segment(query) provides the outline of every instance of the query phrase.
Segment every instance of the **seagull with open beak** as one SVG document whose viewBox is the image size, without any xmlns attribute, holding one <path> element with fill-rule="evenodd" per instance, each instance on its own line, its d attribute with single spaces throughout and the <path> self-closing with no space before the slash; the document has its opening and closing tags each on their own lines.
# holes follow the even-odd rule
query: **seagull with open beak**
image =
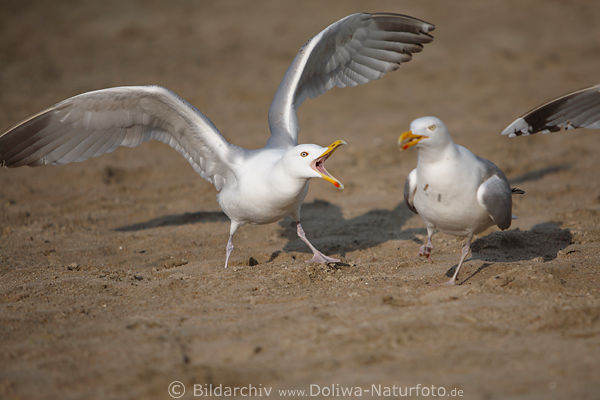
<svg viewBox="0 0 600 400">
<path fill-rule="evenodd" d="M 338 139 L 326 148 L 313 144 L 299 144 L 297 108 L 308 98 L 314 98 L 335 87 L 351 87 L 377 79 L 408 61 L 434 38 L 429 34 L 435 27 L 430 23 L 405 15 L 389 13 L 357 13 L 345 17 L 331 24 L 303 45 L 285 73 L 272 101 L 268 114 L 270 134 L 264 147 L 257 149 L 245 149 L 228 142 L 208 117 L 170 90 L 157 86 L 134 86 L 109 88 L 85 93 L 64 100 L 14 126 L 0 135 L 0 164 L 8 167 L 54 165 L 78 162 L 110 152 L 121 146 L 134 147 L 150 140 L 158 140 L 170 146 L 181 154 L 198 174 L 216 187 L 218 203 L 231 221 L 225 264 L 227 268 L 233 247 L 233 236 L 240 225 L 248 223 L 269 223 L 291 214 L 296 219 L 298 236 L 311 248 L 314 262 L 334 262 L 339 260 L 324 255 L 308 241 L 300 223 L 300 205 L 307 193 L 309 178 L 322 178 L 342 190 L 343 184 L 325 169 L 324 163 L 344 141 Z"/>
<path fill-rule="evenodd" d="M 321 178 L 330 183 L 340 190 L 344 188 L 343 184 L 326 170 L 325 161 L 342 145 L 347 143 L 343 140 L 337 140 L 326 148 L 313 144 L 301 144 L 286 150 L 280 149 L 260 150 L 256 157 L 250 157 L 246 163 L 236 185 L 226 186 L 217 196 L 220 206 L 231 220 L 229 241 L 227 246 L 225 266 L 227 266 L 233 246 L 232 239 L 238 227 L 243 224 L 250 223 L 264 224 L 273 222 L 290 215 L 295 219 L 298 237 L 312 250 L 313 256 L 308 262 L 328 263 L 341 261 L 338 259 L 326 256 L 313 246 L 307 238 L 300 222 L 300 211 L 302 202 L 308 191 L 310 178 Z"/>
</svg>

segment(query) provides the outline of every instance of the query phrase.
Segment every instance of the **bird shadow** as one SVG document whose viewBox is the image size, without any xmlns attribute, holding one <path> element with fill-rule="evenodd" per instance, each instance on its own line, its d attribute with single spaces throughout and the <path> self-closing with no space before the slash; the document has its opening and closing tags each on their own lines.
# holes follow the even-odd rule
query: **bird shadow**
<svg viewBox="0 0 600 400">
<path fill-rule="evenodd" d="M 509 262 L 529 260 L 541 257 L 545 262 L 555 259 L 559 251 L 569 245 L 572 241 L 572 235 L 568 229 L 560 229 L 560 224 L 555 222 L 547 222 L 533 226 L 529 231 L 514 230 L 499 232 L 493 232 L 486 236 L 475 240 L 471 246 L 471 257 L 464 262 L 478 259 L 485 261 L 476 271 L 463 280 L 461 284 L 466 282 L 496 262 Z M 511 185 L 516 185 L 527 182 L 539 180 L 550 174 L 554 174 L 572 168 L 571 163 L 553 165 L 528 172 L 509 180 Z M 446 276 L 451 277 L 459 264 L 455 264 L 446 272 Z"/>
<path fill-rule="evenodd" d="M 517 185 L 526 182 L 539 180 L 546 176 L 546 175 L 553 174 L 570 169 L 573 166 L 569 163 L 567 164 L 561 164 L 553 165 L 535 170 L 525 173 L 517 177 L 513 178 L 509 180 L 511 185 Z"/>
<path fill-rule="evenodd" d="M 362 215 L 348 219 L 344 218 L 340 207 L 324 200 L 317 200 L 302 205 L 302 224 L 310 240 L 324 253 L 332 253 L 344 255 L 348 252 L 374 247 L 390 240 L 411 240 L 421 243 L 416 234 L 422 235 L 426 233 L 425 228 L 404 230 L 400 229 L 413 214 L 402 201 L 393 210 L 377 209 L 371 210 Z M 133 232 L 161 227 L 212 222 L 229 222 L 228 217 L 222 212 L 211 211 L 205 212 L 200 212 L 166 215 L 142 222 L 115 228 L 117 232 Z M 272 254 L 269 262 L 278 257 L 282 251 L 287 253 L 292 252 L 310 253 L 310 249 L 297 237 L 295 221 L 291 217 L 279 221 L 280 231 L 280 236 L 288 240 L 281 251 L 277 251 Z"/>
<path fill-rule="evenodd" d="M 345 257 L 345 253 L 374 247 L 390 240 L 411 240 L 420 244 L 423 242 L 415 236 L 427 234 L 425 229 L 401 229 L 408 219 L 414 215 L 402 201 L 391 210 L 381 209 L 373 209 L 362 215 L 348 219 L 344 218 L 341 208 L 325 200 L 317 199 L 311 202 L 302 204 L 302 222 L 305 232 L 318 248 L 327 253 L 337 253 Z M 288 218 L 279 222 L 280 228 L 280 236 L 288 240 L 283 250 L 287 252 L 291 251 L 309 253 L 309 249 L 297 239 L 295 222 Z M 518 184 L 541 179 L 547 175 L 557 173 L 571 168 L 571 164 L 556 164 L 525 173 L 510 180 L 511 184 Z M 529 236 L 537 236 L 541 225 L 525 233 L 524 240 L 529 240 Z M 509 240 L 514 234 L 503 232 L 496 232 L 501 235 L 507 234 L 505 240 Z M 474 245 L 476 249 L 480 242 L 486 238 L 475 240 Z M 541 256 L 530 250 L 529 254 L 536 254 L 532 258 Z"/>
<path fill-rule="evenodd" d="M 530 230 L 524 231 L 518 229 L 506 231 L 496 231 L 474 241 L 471 246 L 473 259 L 479 259 L 485 261 L 502 262 L 523 261 L 541 257 L 545 261 L 550 261 L 556 258 L 559 251 L 567 247 L 572 241 L 572 235 L 569 229 L 561 229 L 560 223 L 550 221 L 533 226 Z"/>
<path fill-rule="evenodd" d="M 474 272 L 461 283 L 467 281 L 496 262 L 511 262 L 531 260 L 541 258 L 545 263 L 557 258 L 558 252 L 571 244 L 573 238 L 569 229 L 561 229 L 559 222 L 546 222 L 533 226 L 530 230 L 522 231 L 518 229 L 506 231 L 496 231 L 474 241 L 471 246 L 472 255 L 469 260 L 481 260 L 485 262 Z M 457 266 L 456 264 L 447 271 L 446 276 L 452 276 Z"/>
<path fill-rule="evenodd" d="M 228 222 L 229 220 L 227 216 L 221 211 L 210 211 L 206 212 L 202 211 L 200 212 L 177 214 L 162 216 L 148 221 L 124 226 L 116 228 L 115 231 L 124 232 L 128 232 L 139 231 L 158 227 L 171 226 L 176 226 L 199 223 L 210 222 Z"/>
<path fill-rule="evenodd" d="M 311 202 L 302 204 L 302 224 L 308 237 L 316 247 L 325 253 L 335 253 L 344 256 L 349 252 L 370 248 L 391 240 L 412 240 L 416 242 L 420 242 L 416 235 L 426 233 L 425 228 L 401 230 L 401 228 L 413 214 L 406 206 L 404 202 L 400 202 L 396 207 L 390 210 L 382 209 L 375 209 L 353 218 L 345 219 L 340 207 L 324 200 L 317 199 Z M 297 252 L 310 253 L 310 250 L 297 238 L 295 222 L 290 217 L 280 221 L 280 237 L 286 238 L 287 242 L 282 249 L 287 252 Z"/>
<path fill-rule="evenodd" d="M 417 235 L 426 235 L 425 228 L 401 229 L 408 219 L 415 215 L 407 207 L 403 201 L 391 210 L 383 209 L 373 209 L 359 216 L 345 219 L 341 207 L 324 200 L 317 199 L 302 205 L 302 224 L 310 240 L 323 252 L 344 255 L 349 252 L 371 248 L 391 240 L 409 240 L 422 244 Z M 531 259 L 541 257 L 546 261 L 555 258 L 558 251 L 571 243 L 571 233 L 567 230 L 561 230 L 557 223 L 550 222 L 534 226 L 530 231 L 516 230 L 492 233 L 473 242 L 471 260 L 478 259 L 486 261 L 475 274 L 488 267 L 490 262 L 514 261 Z M 228 218 L 222 211 L 200 211 L 200 212 L 166 215 L 142 222 L 115 228 L 117 232 L 132 232 L 160 227 L 212 222 L 229 222 Z M 280 230 L 279 236 L 288 240 L 282 250 L 286 252 L 310 253 L 310 250 L 297 238 L 295 221 L 289 217 L 279 221 Z M 559 172 L 570 168 L 569 164 L 560 164 L 529 172 L 510 180 L 514 184 L 541 179 L 546 175 Z M 271 256 L 271 261 L 281 253 L 277 252 Z M 447 272 L 451 275 L 455 268 L 456 264 Z"/>
</svg>

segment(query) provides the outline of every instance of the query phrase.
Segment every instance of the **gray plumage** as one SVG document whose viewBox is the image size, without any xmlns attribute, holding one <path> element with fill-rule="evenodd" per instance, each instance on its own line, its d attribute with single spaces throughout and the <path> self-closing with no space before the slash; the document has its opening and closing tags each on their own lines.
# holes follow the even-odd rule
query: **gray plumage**
<svg viewBox="0 0 600 400">
<path fill-rule="evenodd" d="M 508 180 L 504 174 L 494 163 L 489 160 L 476 156 L 484 170 L 482 183 L 477 193 L 481 203 L 488 213 L 494 222 L 500 229 L 504 230 L 510 228 L 512 217 L 512 197 L 513 191 L 510 186 Z"/>
<path fill-rule="evenodd" d="M 167 144 L 182 154 L 197 172 L 217 188 L 219 205 L 231 220 L 230 234 L 226 252 L 226 267 L 233 247 L 232 238 L 238 227 L 245 223 L 269 223 L 289 215 L 296 219 L 298 237 L 310 247 L 315 262 L 333 262 L 338 260 L 325 256 L 310 244 L 300 224 L 300 206 L 308 190 L 308 180 L 315 177 L 325 179 L 341 189 L 343 185 L 324 168 L 324 162 L 344 141 L 339 139 L 326 148 L 315 145 L 298 145 L 297 109 L 307 97 L 316 97 L 334 87 L 356 86 L 381 77 L 411 59 L 413 53 L 422 51 L 423 44 L 432 41 L 433 25 L 406 15 L 379 13 L 375 14 L 353 14 L 333 23 L 302 46 L 284 76 L 271 104 L 268 115 L 271 134 L 264 149 L 249 150 L 230 144 L 206 116 L 172 92 L 160 86 L 135 86 L 110 88 L 90 92 L 69 98 L 16 125 L 0 135 L 0 165 L 15 167 L 78 162 L 113 151 L 120 146 L 134 147 L 150 140 L 157 140 Z"/>
<path fill-rule="evenodd" d="M 399 139 L 399 144 L 405 149 L 415 146 L 418 150 L 417 168 L 413 169 L 407 177 L 404 187 L 404 198 L 409 209 L 421 216 L 427 228 L 427 243 L 420 248 L 419 255 L 429 256 L 433 247 L 432 238 L 435 232 L 439 231 L 467 238 L 457 269 L 449 283 L 454 284 L 459 271 L 470 249 L 472 236 L 495 224 L 502 230 L 510 228 L 512 217 L 512 194 L 522 192 L 518 189 L 513 190 L 502 171 L 492 162 L 477 156 L 463 146 L 457 145 L 453 142 L 447 129 L 440 119 L 433 117 L 423 117 L 412 122 L 410 131 L 404 132 Z"/>
<path fill-rule="evenodd" d="M 183 155 L 199 174 L 220 188 L 231 175 L 223 163 L 236 163 L 239 152 L 237 147 L 226 142 L 212 122 L 198 110 L 169 90 L 158 86 L 139 86 L 103 89 L 78 95 L 65 100 L 7 130 L 0 137 L 0 164 L 12 167 L 26 165 L 63 164 L 80 161 L 115 150 L 119 146 L 134 147 L 148 140 L 159 140 L 173 147 Z M 300 50 L 287 71 L 275 95 L 268 114 L 271 133 L 267 147 L 290 147 L 298 144 L 298 127 L 296 110 L 307 97 L 315 97 L 334 87 L 355 86 L 381 77 L 411 59 L 413 53 L 422 51 L 423 44 L 432 41 L 433 25 L 405 15 L 387 13 L 363 14 L 350 15 L 332 24 L 307 42 Z"/>
<path fill-rule="evenodd" d="M 535 108 L 517 119 L 501 132 L 503 135 L 516 136 L 524 136 L 540 132 L 547 133 L 557 131 L 564 129 L 568 130 L 578 128 L 600 129 L 600 85 L 596 85 L 573 92 L 562 96 Z"/>
<path fill-rule="evenodd" d="M 135 147 L 148 140 L 157 140 L 167 144 L 182 154 L 198 173 L 220 190 L 225 183 L 236 181 L 231 166 L 241 162 L 244 150 L 227 142 L 210 120 L 199 111 L 169 90 L 159 86 L 135 86 L 110 88 L 85 93 L 65 100 L 11 128 L 0 136 L 0 162 L 9 167 L 49 165 L 61 165 L 84 160 L 114 151 L 118 146 Z"/>
<path fill-rule="evenodd" d="M 275 146 L 297 145 L 298 126 L 296 110 L 307 97 L 314 98 L 334 87 L 352 87 L 380 78 L 387 72 L 396 70 L 401 63 L 411 61 L 412 53 L 421 52 L 423 44 L 431 42 L 434 38 L 428 33 L 435 29 L 434 25 L 405 15 L 388 13 L 378 13 L 370 14 L 363 13 L 350 15 L 332 24 L 310 40 L 301 48 L 288 69 L 275 95 L 269 110 L 269 124 L 271 132 L 268 145 Z"/>
</svg>

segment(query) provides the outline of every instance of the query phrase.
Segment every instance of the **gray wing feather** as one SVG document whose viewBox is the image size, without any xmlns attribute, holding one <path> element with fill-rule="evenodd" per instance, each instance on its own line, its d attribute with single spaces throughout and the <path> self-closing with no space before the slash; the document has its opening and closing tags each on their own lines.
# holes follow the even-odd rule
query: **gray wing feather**
<svg viewBox="0 0 600 400">
<path fill-rule="evenodd" d="M 498 167 L 490 161 L 477 157 L 483 163 L 485 170 L 483 179 L 483 183 L 479 187 L 477 193 L 477 199 L 479 203 L 488 213 L 499 228 L 503 230 L 510 227 L 512 218 L 512 190 L 506 177 Z"/>
<path fill-rule="evenodd" d="M 405 15 L 386 13 L 367 14 L 363 13 L 350 15 L 332 24 L 306 43 L 299 51 L 286 73 L 275 95 L 269 111 L 269 122 L 271 134 L 267 145 L 275 147 L 293 146 L 297 144 L 298 126 L 296 110 L 307 97 L 315 98 L 334 87 L 356 86 L 382 77 L 386 72 L 396 70 L 401 63 L 409 61 L 412 57 L 412 53 L 421 52 L 423 44 L 431 42 L 433 38 L 427 33 L 434 30 L 434 25 Z"/>
<path fill-rule="evenodd" d="M 208 118 L 184 100 L 165 88 L 157 86 L 134 86 L 110 88 L 86 93 L 69 98 L 22 122 L 0 135 L 0 164 L 12 167 L 25 165 L 34 166 L 50 164 L 60 165 L 72 162 L 78 162 L 113 151 L 120 146 L 134 147 L 150 140 L 157 140 L 166 143 L 183 155 L 196 171 L 220 190 L 227 180 L 235 180 L 235 167 L 243 156 L 243 150 L 227 142 Z"/>
<path fill-rule="evenodd" d="M 567 94 L 535 108 L 517 119 L 501 132 L 503 135 L 516 136 L 523 136 L 540 132 L 546 133 L 566 129 L 583 128 L 600 129 L 600 84 Z"/>
<path fill-rule="evenodd" d="M 417 170 L 413 169 L 406 178 L 404 186 L 404 199 L 406 204 L 410 210 L 416 214 L 419 214 L 414 206 L 414 198 L 417 186 L 417 181 L 416 183 L 417 175 Z"/>
</svg>

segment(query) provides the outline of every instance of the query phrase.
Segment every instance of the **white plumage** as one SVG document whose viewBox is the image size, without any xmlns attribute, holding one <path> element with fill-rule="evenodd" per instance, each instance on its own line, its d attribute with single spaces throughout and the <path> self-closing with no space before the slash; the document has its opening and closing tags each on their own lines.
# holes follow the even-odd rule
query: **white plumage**
<svg viewBox="0 0 600 400">
<path fill-rule="evenodd" d="M 440 119 L 433 117 L 423 117 L 412 122 L 409 131 L 402 134 L 399 138 L 399 144 L 405 149 L 416 145 L 418 152 L 418 166 L 410 172 L 404 185 L 404 198 L 409 208 L 421 216 L 426 225 L 428 234 L 427 243 L 421 247 L 419 254 L 429 258 L 432 248 L 431 238 L 435 232 L 439 231 L 467 238 L 459 263 L 453 276 L 448 283 L 455 284 L 460 269 L 470 250 L 472 236 L 495 224 L 502 230 L 510 227 L 512 215 L 512 193 L 524 193 L 518 189 L 512 189 L 502 171 L 493 163 L 477 156 L 464 147 L 453 142 L 447 129 Z"/>
<path fill-rule="evenodd" d="M 303 46 L 288 69 L 275 95 L 268 114 L 271 134 L 264 149 L 248 150 L 228 143 L 210 120 L 194 107 L 167 89 L 157 86 L 116 87 L 94 91 L 69 98 L 22 122 L 0 135 L 0 164 L 12 167 L 78 162 L 113 151 L 119 146 L 135 147 L 146 141 L 157 140 L 167 144 L 182 154 L 197 172 L 217 188 L 219 205 L 232 221 L 226 255 L 226 267 L 233 247 L 232 240 L 237 227 L 246 223 L 270 223 L 290 214 L 296 219 L 298 236 L 312 249 L 314 262 L 333 262 L 339 260 L 322 255 L 306 238 L 300 222 L 300 206 L 307 192 L 309 178 L 320 177 L 342 189 L 342 184 L 325 170 L 324 161 L 345 141 L 337 140 L 327 148 L 316 145 L 298 145 L 297 107 L 308 97 L 315 97 L 334 87 L 354 86 L 379 78 L 387 72 L 395 70 L 403 62 L 410 61 L 412 53 L 421 51 L 424 43 L 430 42 L 433 25 L 408 16 L 387 13 L 350 15 L 330 25 Z"/>
</svg>

